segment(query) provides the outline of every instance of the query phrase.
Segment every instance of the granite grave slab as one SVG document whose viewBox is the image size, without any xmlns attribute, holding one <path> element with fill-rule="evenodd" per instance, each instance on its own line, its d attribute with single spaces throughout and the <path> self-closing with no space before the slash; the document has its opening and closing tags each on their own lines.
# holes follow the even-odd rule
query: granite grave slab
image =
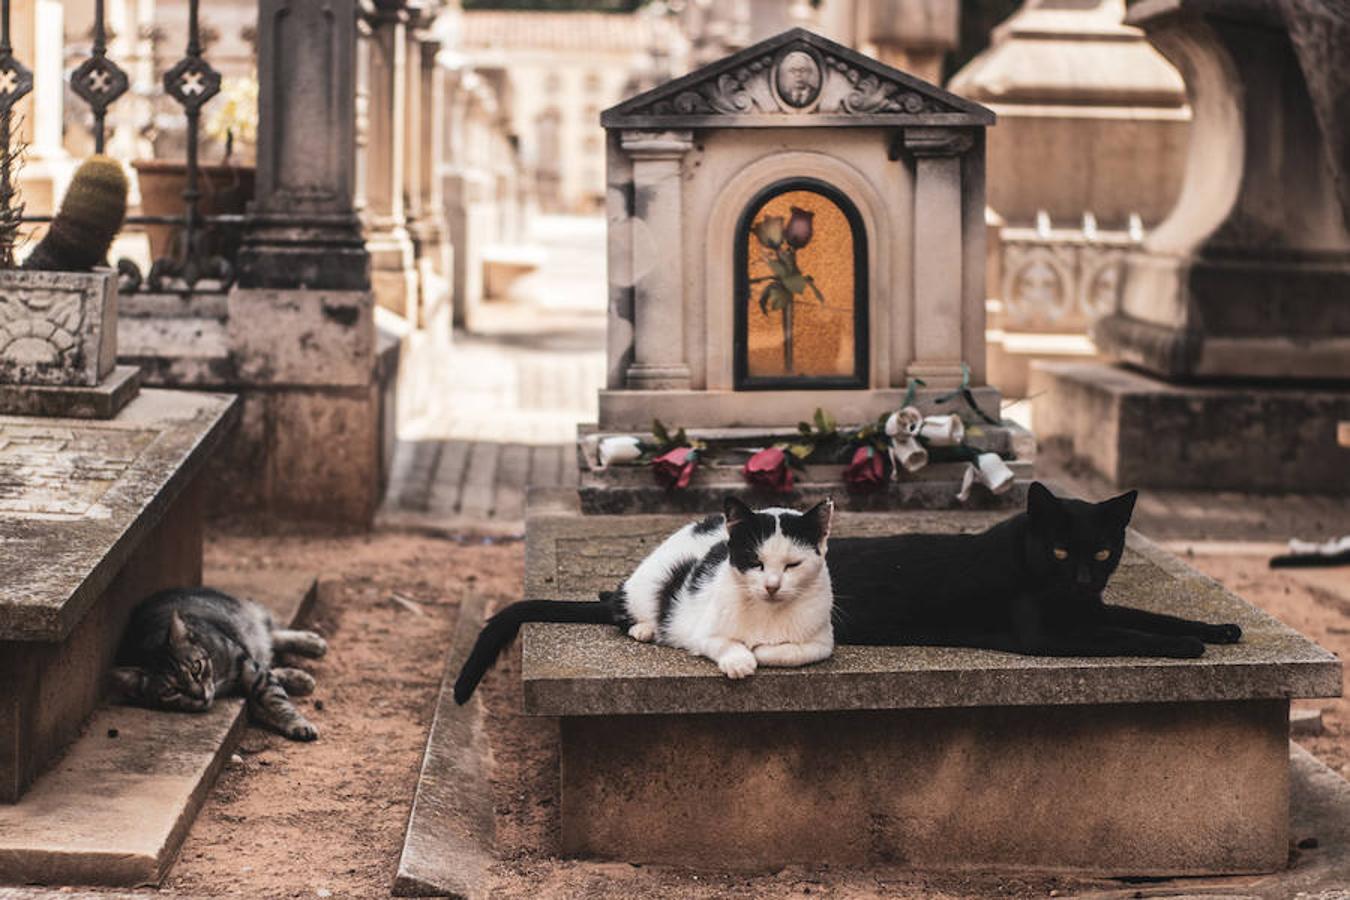
<svg viewBox="0 0 1350 900">
<path fill-rule="evenodd" d="M 566 852 L 641 862 L 763 868 L 810 860 L 849 863 L 902 860 L 922 867 L 1022 867 L 1150 876 L 1275 871 L 1285 864 L 1288 823 L 1288 699 L 1340 695 L 1341 663 L 1329 653 L 1134 533 L 1107 599 L 1144 608 L 1243 625 L 1243 643 L 1209 648 L 1201 659 L 1047 659 L 970 649 L 839 647 L 831 660 L 801 669 L 762 670 L 743 682 L 730 682 L 710 663 L 671 649 L 642 645 L 599 626 L 528 625 L 522 634 L 525 713 L 562 718 L 562 841 Z M 617 583 L 682 518 L 669 516 L 583 517 L 559 513 L 532 516 L 527 533 L 527 596 L 587 599 Z M 995 513 L 840 514 L 837 534 L 979 530 L 999 518 Z M 735 797 L 712 820 L 696 812 L 716 797 Z"/>
</svg>

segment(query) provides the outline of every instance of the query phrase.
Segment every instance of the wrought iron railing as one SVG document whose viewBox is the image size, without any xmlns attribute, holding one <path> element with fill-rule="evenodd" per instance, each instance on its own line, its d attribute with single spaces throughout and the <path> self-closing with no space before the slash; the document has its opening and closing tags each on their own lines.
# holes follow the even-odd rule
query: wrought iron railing
<svg viewBox="0 0 1350 900">
<path fill-rule="evenodd" d="M 167 256 L 154 260 L 146 276 L 132 259 L 120 259 L 117 264 L 122 291 L 142 290 L 180 292 L 227 289 L 234 281 L 234 262 L 220 248 L 235 245 L 245 217 L 238 214 L 202 214 L 199 207 L 202 198 L 199 153 L 200 114 L 203 106 L 220 92 L 222 78 L 204 57 L 198 0 L 188 0 L 187 42 L 183 57 L 163 74 L 163 91 L 183 108 L 186 120 L 186 178 L 182 214 L 169 216 L 141 215 L 127 217 L 127 225 L 168 226 L 181 229 Z M 108 111 L 131 87 L 127 74 L 108 54 L 108 32 L 105 22 L 105 0 L 95 0 L 91 55 L 70 74 L 70 87 L 91 108 L 95 152 L 104 153 Z M 15 105 L 33 89 L 33 74 L 13 53 L 10 28 L 11 0 L 0 1 L 0 146 L 11 146 Z M 22 222 L 38 224 L 51 222 L 52 216 L 24 215 Z M 0 170 L 0 189 L 7 188 L 13 173 Z M 227 236 L 233 230 L 235 241 Z"/>
</svg>

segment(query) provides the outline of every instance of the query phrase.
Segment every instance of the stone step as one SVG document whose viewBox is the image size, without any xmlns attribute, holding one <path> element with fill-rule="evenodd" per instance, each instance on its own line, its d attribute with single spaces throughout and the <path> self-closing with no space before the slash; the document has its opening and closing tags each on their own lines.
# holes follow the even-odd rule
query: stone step
<svg viewBox="0 0 1350 900">
<path fill-rule="evenodd" d="M 245 714 L 241 698 L 219 699 L 207 714 L 189 715 L 113 705 L 97 708 L 81 735 L 53 768 L 42 774 L 16 805 L 0 805 L 0 883 L 21 884 L 134 886 L 159 883 L 166 874 L 219 771 L 244 728 Z M 206 584 L 267 604 L 278 622 L 295 624 L 317 597 L 317 581 L 312 573 L 289 571 L 245 572 L 226 570 L 206 573 Z"/>
</svg>

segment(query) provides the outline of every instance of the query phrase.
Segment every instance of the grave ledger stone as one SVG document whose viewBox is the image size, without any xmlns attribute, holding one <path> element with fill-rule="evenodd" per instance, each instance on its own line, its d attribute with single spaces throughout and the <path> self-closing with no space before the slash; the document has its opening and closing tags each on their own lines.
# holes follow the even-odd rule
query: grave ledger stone
<svg viewBox="0 0 1350 900">
<path fill-rule="evenodd" d="M 0 549 L 0 802 L 16 803 L 39 773 L 73 740 L 103 694 L 104 680 L 132 605 L 162 587 L 200 584 L 202 561 L 202 467 L 235 420 L 234 396 L 139 389 L 139 370 L 115 365 L 117 292 L 113 273 L 0 272 Z"/>
</svg>

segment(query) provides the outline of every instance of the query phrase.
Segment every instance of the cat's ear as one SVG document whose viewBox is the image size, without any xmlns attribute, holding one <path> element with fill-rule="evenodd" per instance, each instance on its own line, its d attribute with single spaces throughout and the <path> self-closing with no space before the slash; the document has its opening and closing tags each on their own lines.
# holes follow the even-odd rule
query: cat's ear
<svg viewBox="0 0 1350 900">
<path fill-rule="evenodd" d="M 724 512 L 726 528 L 729 530 L 752 519 L 753 511 L 743 502 L 733 496 L 726 496 L 724 503 Z"/>
<path fill-rule="evenodd" d="M 169 643 L 175 647 L 184 647 L 190 640 L 188 627 L 176 609 L 171 611 L 168 634 Z"/>
<path fill-rule="evenodd" d="M 1043 524 L 1053 521 L 1060 513 L 1059 501 L 1048 488 L 1039 482 L 1033 482 L 1028 490 L 1027 509 L 1028 514 L 1033 522 Z"/>
<path fill-rule="evenodd" d="M 1128 525 L 1137 499 L 1138 492 L 1134 489 L 1098 504 L 1098 508 L 1104 512 L 1112 521 L 1122 528 Z"/>
<path fill-rule="evenodd" d="M 125 698 L 134 699 L 141 697 L 145 693 L 148 676 L 144 669 L 132 667 L 116 667 L 111 670 L 109 677 L 109 682 L 116 693 Z"/>
<path fill-rule="evenodd" d="M 808 509 L 802 516 L 811 522 L 818 535 L 816 543 L 823 548 L 829 536 L 834 508 L 833 498 L 827 498 Z"/>
</svg>

